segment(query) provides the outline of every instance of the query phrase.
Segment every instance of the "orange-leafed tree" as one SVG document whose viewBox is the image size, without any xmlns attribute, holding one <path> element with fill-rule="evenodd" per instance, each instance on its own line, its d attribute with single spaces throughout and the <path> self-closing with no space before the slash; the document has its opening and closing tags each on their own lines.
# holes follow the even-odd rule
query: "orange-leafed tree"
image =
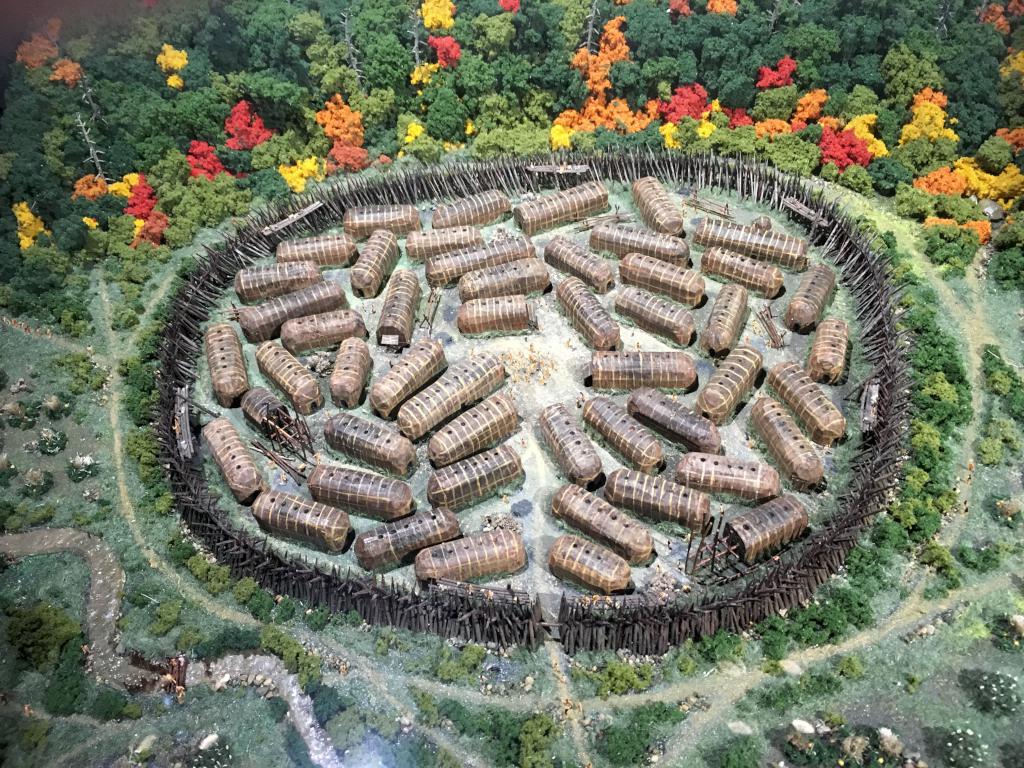
<svg viewBox="0 0 1024 768">
<path fill-rule="evenodd" d="M 346 104 L 340 94 L 334 94 L 325 104 L 325 108 L 316 113 L 316 120 L 322 127 L 326 136 L 336 143 L 359 147 L 363 145 L 364 135 L 361 113 Z"/>
<path fill-rule="evenodd" d="M 828 99 L 828 95 L 826 89 L 815 89 L 803 95 L 797 102 L 792 119 L 806 123 L 817 120 L 821 115 L 824 106 Z"/>
<path fill-rule="evenodd" d="M 737 14 L 738 8 L 737 0 L 709 0 L 707 7 L 708 13 L 719 14 L 734 16 Z"/>
<path fill-rule="evenodd" d="M 72 199 L 83 198 L 89 200 L 94 200 L 108 193 L 108 186 L 106 181 L 101 177 L 96 175 L 88 174 L 78 179 L 75 183 Z"/>
<path fill-rule="evenodd" d="M 1010 33 L 1010 25 L 1008 20 L 1006 19 L 1004 6 L 996 3 L 992 3 L 985 6 L 979 15 L 979 19 L 983 23 L 989 24 L 1000 33 L 1004 35 Z"/>
<path fill-rule="evenodd" d="M 1010 143 L 1014 150 L 1018 151 L 1024 147 L 1024 127 L 1012 128 L 1014 129 L 1002 128 L 997 129 L 996 136 L 1000 137 Z"/>
<path fill-rule="evenodd" d="M 925 103 L 929 103 L 934 104 L 943 109 L 947 108 L 948 102 L 948 97 L 941 91 L 935 90 L 929 86 L 915 93 L 913 100 L 912 107 L 918 107 Z"/>
<path fill-rule="evenodd" d="M 54 62 L 49 81 L 62 82 L 69 87 L 76 87 L 81 80 L 84 74 L 82 66 L 79 63 L 67 58 L 63 58 Z"/>
<path fill-rule="evenodd" d="M 792 133 L 792 127 L 789 122 L 779 119 L 772 118 L 754 123 L 756 138 L 771 137 L 777 135 Z"/>
<path fill-rule="evenodd" d="M 58 54 L 57 42 L 61 26 L 61 19 L 51 18 L 47 23 L 43 30 L 35 33 L 27 40 L 22 42 L 18 47 L 15 59 L 29 69 L 35 69 L 42 66 L 51 60 L 56 58 Z"/>
<path fill-rule="evenodd" d="M 684 17 L 688 17 L 692 15 L 692 10 L 689 3 L 689 0 L 669 0 L 668 7 L 669 7 L 669 11 L 673 18 Z"/>
<path fill-rule="evenodd" d="M 612 86 L 610 75 L 614 63 L 629 61 L 630 51 L 622 28 L 626 18 L 619 16 L 610 20 L 605 24 L 596 53 L 591 53 L 585 47 L 578 49 L 570 64 L 582 74 L 589 94 L 580 110 L 565 110 L 554 120 L 555 124 L 574 131 L 591 132 L 601 127 L 630 133 L 643 130 L 656 118 L 658 103 L 653 100 L 648 102 L 642 110 L 634 112 L 624 99 L 608 99 L 608 92 Z"/>
<path fill-rule="evenodd" d="M 967 188 L 967 181 L 962 173 L 949 167 L 941 167 L 924 176 L 914 180 L 913 187 L 933 195 L 944 194 L 959 196 L 963 194 Z"/>
</svg>

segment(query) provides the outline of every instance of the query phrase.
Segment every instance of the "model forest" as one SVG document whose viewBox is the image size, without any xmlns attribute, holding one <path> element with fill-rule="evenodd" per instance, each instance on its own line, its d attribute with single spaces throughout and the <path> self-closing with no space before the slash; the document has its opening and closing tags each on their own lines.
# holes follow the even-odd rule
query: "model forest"
<svg viewBox="0 0 1024 768">
<path fill-rule="evenodd" d="M 0 62 L 0 764 L 15 766 L 515 766 L 533 768 L 840 766 L 1022 768 L 1024 628 L 1024 3 L 1020 0 L 458 0 L 115 0 L 47 5 Z"/>
</svg>

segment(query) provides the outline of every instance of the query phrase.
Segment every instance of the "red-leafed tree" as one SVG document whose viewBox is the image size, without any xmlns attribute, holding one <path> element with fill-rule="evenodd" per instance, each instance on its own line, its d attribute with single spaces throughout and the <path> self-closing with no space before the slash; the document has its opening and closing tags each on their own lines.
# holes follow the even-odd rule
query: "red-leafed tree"
<svg viewBox="0 0 1024 768">
<path fill-rule="evenodd" d="M 438 64 L 443 68 L 454 67 L 461 57 L 461 48 L 459 44 L 453 37 L 447 36 L 428 36 L 427 42 L 436 52 Z"/>
<path fill-rule="evenodd" d="M 336 143 L 328 153 L 328 172 L 334 172 L 340 170 L 348 172 L 358 172 L 369 166 L 368 151 L 362 147 Z"/>
<path fill-rule="evenodd" d="M 743 126 L 753 125 L 754 121 L 752 117 L 748 115 L 745 109 L 741 108 L 723 108 L 723 112 L 729 117 L 729 128 L 735 128 Z"/>
<path fill-rule="evenodd" d="M 682 16 L 687 17 L 692 15 L 692 11 L 690 7 L 689 0 L 669 0 L 668 7 L 670 12 L 674 18 Z"/>
<path fill-rule="evenodd" d="M 211 180 L 221 173 L 225 173 L 226 169 L 217 156 L 214 147 L 206 142 L 194 140 L 190 144 L 187 155 L 187 160 L 191 169 L 191 177 L 202 176 Z"/>
<path fill-rule="evenodd" d="M 707 91 L 698 82 L 683 86 L 677 87 L 669 101 L 659 101 L 658 110 L 664 120 L 675 123 L 683 117 L 690 117 L 696 120 L 700 120 L 702 116 L 708 109 Z"/>
<path fill-rule="evenodd" d="M 252 105 L 247 100 L 240 100 L 232 109 L 224 124 L 224 130 L 229 137 L 226 142 L 229 148 L 237 150 L 249 150 L 271 138 L 274 132 L 266 127 L 261 117 L 255 114 L 252 109 Z"/>
<path fill-rule="evenodd" d="M 132 188 L 132 192 L 123 211 L 127 215 L 142 219 L 148 219 L 157 203 L 157 198 L 153 189 L 146 179 L 145 175 L 140 172 L 138 181 Z"/>
<path fill-rule="evenodd" d="M 154 245 L 158 245 L 162 242 L 164 230 L 167 228 L 169 221 L 167 215 L 161 211 L 154 210 L 146 220 L 143 226 L 132 243 L 133 248 L 142 242 L 149 242 Z"/>
<path fill-rule="evenodd" d="M 793 74 L 797 71 L 798 62 L 787 55 L 778 61 L 775 68 L 764 66 L 760 67 L 758 73 L 757 88 L 771 88 L 791 85 L 793 81 Z"/>
<path fill-rule="evenodd" d="M 504 11 L 510 13 L 517 13 L 520 9 L 520 0 L 498 0 L 499 7 Z"/>
<path fill-rule="evenodd" d="M 867 142 L 859 137 L 851 130 L 837 132 L 828 127 L 824 127 L 819 143 L 822 153 L 821 164 L 833 163 L 841 171 L 854 164 L 866 167 L 872 161 L 872 156 L 867 146 Z"/>
</svg>

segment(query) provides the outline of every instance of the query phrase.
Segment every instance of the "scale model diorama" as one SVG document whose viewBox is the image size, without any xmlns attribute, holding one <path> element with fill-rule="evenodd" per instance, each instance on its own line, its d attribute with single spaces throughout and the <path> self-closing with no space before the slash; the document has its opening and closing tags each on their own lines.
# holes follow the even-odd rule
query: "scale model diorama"
<svg viewBox="0 0 1024 768">
<path fill-rule="evenodd" d="M 1024 1 L 911 0 L 900 5 L 819 0 L 260 0 L 60 0 L 13 10 L 0 83 L 0 759 L 9 766 L 518 766 L 532 768 L 837 766 L 1023 768 L 1024 566 Z"/>
</svg>

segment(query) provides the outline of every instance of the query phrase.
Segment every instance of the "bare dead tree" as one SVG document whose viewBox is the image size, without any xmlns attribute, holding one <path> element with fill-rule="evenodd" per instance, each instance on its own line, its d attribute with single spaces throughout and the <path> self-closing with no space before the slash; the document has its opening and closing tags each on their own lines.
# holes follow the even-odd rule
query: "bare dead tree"
<svg viewBox="0 0 1024 768">
<path fill-rule="evenodd" d="M 107 122 L 103 116 L 98 104 L 95 101 L 93 89 L 87 75 L 83 75 L 78 85 L 82 90 L 82 101 L 89 105 L 90 111 L 90 122 L 95 123 L 98 119 L 105 123 Z"/>
<path fill-rule="evenodd" d="M 363 85 L 363 75 L 358 57 L 359 52 L 355 45 L 350 31 L 349 22 L 349 17 L 347 13 L 343 13 L 340 17 L 345 41 L 347 49 L 347 55 L 349 67 L 354 71 L 358 85 L 361 89 Z"/>
<path fill-rule="evenodd" d="M 591 53 L 594 53 L 595 35 L 595 31 L 598 15 L 598 0 L 592 0 L 587 19 L 586 50 Z"/>
<path fill-rule="evenodd" d="M 421 20 L 415 7 L 410 10 L 409 22 L 410 32 L 412 36 L 412 52 L 414 57 L 415 67 L 421 66 L 421 50 L 422 46 L 421 33 Z"/>
<path fill-rule="evenodd" d="M 96 176 L 106 181 L 108 180 L 103 170 L 102 161 L 103 151 L 96 144 L 91 137 L 88 127 L 83 120 L 80 113 L 76 113 L 76 123 L 89 152 L 88 162 L 92 163 L 96 170 Z"/>
<path fill-rule="evenodd" d="M 770 32 L 773 31 L 784 10 L 788 0 L 776 0 L 771 11 L 768 16 L 769 23 L 768 28 Z M 792 6 L 797 7 L 801 6 L 800 0 L 790 0 Z"/>
<path fill-rule="evenodd" d="M 937 39 L 942 40 L 948 38 L 948 28 L 953 16 L 952 0 L 942 0 L 939 5 L 937 12 L 935 32 Z"/>
</svg>

